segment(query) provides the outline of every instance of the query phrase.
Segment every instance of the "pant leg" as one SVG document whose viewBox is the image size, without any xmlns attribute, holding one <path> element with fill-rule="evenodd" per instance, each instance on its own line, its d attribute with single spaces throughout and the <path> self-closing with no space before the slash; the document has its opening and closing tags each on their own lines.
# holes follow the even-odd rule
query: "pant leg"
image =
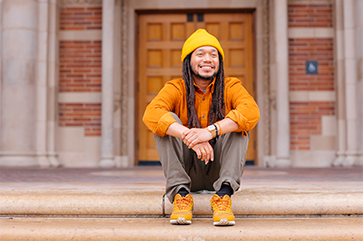
<svg viewBox="0 0 363 241">
<path fill-rule="evenodd" d="M 185 145 L 181 139 L 171 136 L 167 135 L 163 137 L 157 136 L 159 135 L 154 135 L 155 139 L 156 147 L 164 172 L 166 179 L 166 188 L 165 193 L 171 203 L 173 202 L 175 196 L 179 190 L 183 187 L 190 192 L 191 188 L 191 179 L 188 173 L 187 174 L 188 167 L 187 167 L 190 156 L 188 147 Z M 181 122 L 177 115 L 173 113 L 171 113 L 176 121 L 181 124 Z"/>
<path fill-rule="evenodd" d="M 156 148 L 163 168 L 166 179 L 166 195 L 171 203 L 172 203 L 177 192 L 183 187 L 188 191 L 213 190 L 218 191 L 221 187 L 222 183 L 226 182 L 230 184 L 234 191 L 238 190 L 246 158 L 246 154 L 249 137 L 245 137 L 240 133 L 232 132 L 219 137 L 214 149 L 214 153 L 215 157 L 213 162 L 205 166 L 204 161 L 196 159 L 193 167 L 191 167 L 190 151 L 187 146 L 183 143 L 181 139 L 167 135 L 163 137 L 155 135 Z M 176 121 L 181 124 L 180 120 L 176 114 L 171 113 Z M 207 173 L 208 165 L 212 165 L 208 175 Z"/>
<path fill-rule="evenodd" d="M 245 164 L 249 138 L 249 132 L 247 137 L 243 136 L 241 132 L 234 132 L 225 134 L 219 137 L 214 150 L 215 157 L 213 162 L 208 176 L 210 184 L 211 182 L 215 191 L 219 191 L 223 183 L 229 183 L 233 190 L 236 191 L 240 188 L 240 180 L 242 176 Z"/>
</svg>

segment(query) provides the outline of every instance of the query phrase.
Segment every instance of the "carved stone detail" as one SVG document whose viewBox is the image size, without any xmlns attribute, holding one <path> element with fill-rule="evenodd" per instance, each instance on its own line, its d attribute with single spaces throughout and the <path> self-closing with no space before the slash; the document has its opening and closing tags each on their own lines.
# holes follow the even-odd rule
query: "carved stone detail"
<svg viewBox="0 0 363 241">
<path fill-rule="evenodd" d="M 269 27 L 270 29 L 269 22 L 269 0 L 263 0 L 262 8 L 263 20 L 262 27 L 263 27 L 262 31 L 263 35 L 262 39 L 263 57 L 263 89 L 263 131 L 264 140 L 263 141 L 263 152 L 265 156 L 271 155 L 271 104 L 270 81 L 270 52 Z"/>
<path fill-rule="evenodd" d="M 128 38 L 127 40 L 128 34 L 128 13 L 127 8 L 128 0 L 121 0 L 121 28 L 122 26 L 121 35 L 121 76 L 121 124 L 122 122 L 121 129 L 121 156 L 128 156 L 128 142 L 129 144 L 128 135 L 128 112 L 129 114 L 128 105 L 128 99 L 129 95 L 128 91 L 129 87 L 128 70 L 129 66 L 128 55 Z"/>
</svg>

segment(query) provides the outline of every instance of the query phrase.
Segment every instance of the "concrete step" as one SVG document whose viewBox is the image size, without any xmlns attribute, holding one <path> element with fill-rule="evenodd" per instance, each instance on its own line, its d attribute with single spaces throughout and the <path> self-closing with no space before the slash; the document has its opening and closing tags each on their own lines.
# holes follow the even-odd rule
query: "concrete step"
<svg viewBox="0 0 363 241">
<path fill-rule="evenodd" d="M 159 186 L 146 186 L 142 184 L 132 186 L 129 183 L 126 189 L 119 184 L 108 184 L 98 185 L 94 184 L 80 185 L 72 184 L 53 186 L 47 186 L 47 184 L 38 184 L 30 183 L 31 187 L 25 188 L 23 183 L 21 188 L 16 188 L 15 184 L 9 185 L 14 188 L 3 188 L 0 193 L 0 216 L 6 216 L 10 217 L 36 215 L 61 216 L 75 216 L 80 217 L 84 216 L 105 217 L 163 217 L 171 213 L 172 207 L 168 200 L 163 200 L 163 189 Z M 280 216 L 321 215 L 363 215 L 363 193 L 361 188 L 356 189 L 322 188 L 278 188 L 261 187 L 244 188 L 232 196 L 234 214 L 239 217 L 260 216 Z M 192 194 L 195 202 L 193 215 L 201 217 L 211 217 L 210 200 L 213 194 Z"/>
<path fill-rule="evenodd" d="M 18 218 L 6 219 L 2 218 L 0 221 L 0 239 L 3 241 L 9 240 L 13 241 L 20 240 L 114 240 L 220 240 L 286 240 L 363 240 L 363 218 L 248 218 L 237 218 L 235 226 L 221 227 L 216 227 L 212 225 L 212 220 L 208 218 L 193 218 L 193 223 L 190 225 L 171 225 L 168 218 Z"/>
</svg>

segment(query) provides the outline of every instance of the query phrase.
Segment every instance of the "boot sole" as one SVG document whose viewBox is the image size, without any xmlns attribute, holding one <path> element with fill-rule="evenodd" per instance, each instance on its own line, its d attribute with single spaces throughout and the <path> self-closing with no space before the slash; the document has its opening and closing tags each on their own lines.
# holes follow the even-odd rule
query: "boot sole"
<svg viewBox="0 0 363 241">
<path fill-rule="evenodd" d="M 193 221 L 189 220 L 184 219 L 186 218 L 180 217 L 176 220 L 170 220 L 171 225 L 172 224 L 187 225 L 193 223 L 191 222 Z"/>
<path fill-rule="evenodd" d="M 213 225 L 218 226 L 230 226 L 235 225 L 235 221 L 229 221 L 226 219 L 222 219 L 218 222 L 213 222 Z"/>
</svg>

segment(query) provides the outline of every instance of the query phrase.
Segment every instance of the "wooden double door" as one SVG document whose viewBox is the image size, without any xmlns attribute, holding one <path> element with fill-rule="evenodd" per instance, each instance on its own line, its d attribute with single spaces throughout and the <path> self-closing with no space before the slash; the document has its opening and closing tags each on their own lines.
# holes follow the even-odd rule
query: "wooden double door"
<svg viewBox="0 0 363 241">
<path fill-rule="evenodd" d="M 157 94 L 167 81 L 182 77 L 182 73 L 181 50 L 184 42 L 194 31 L 200 28 L 205 29 L 219 40 L 225 54 L 224 64 L 226 77 L 236 77 L 241 80 L 243 85 L 250 94 L 254 96 L 253 73 L 253 54 L 252 31 L 252 13 L 199 13 L 195 14 L 187 13 L 174 13 L 172 14 L 140 14 L 139 17 L 138 41 L 139 45 L 138 52 L 138 83 L 137 116 L 136 120 L 137 132 L 137 155 L 139 161 L 157 161 L 159 160 L 155 145 L 153 133 L 149 131 L 142 121 L 142 117 L 146 107 Z M 251 133 L 249 147 L 247 153 L 247 160 L 255 160 L 256 153 L 255 146 L 255 134 L 253 130 Z"/>
</svg>

